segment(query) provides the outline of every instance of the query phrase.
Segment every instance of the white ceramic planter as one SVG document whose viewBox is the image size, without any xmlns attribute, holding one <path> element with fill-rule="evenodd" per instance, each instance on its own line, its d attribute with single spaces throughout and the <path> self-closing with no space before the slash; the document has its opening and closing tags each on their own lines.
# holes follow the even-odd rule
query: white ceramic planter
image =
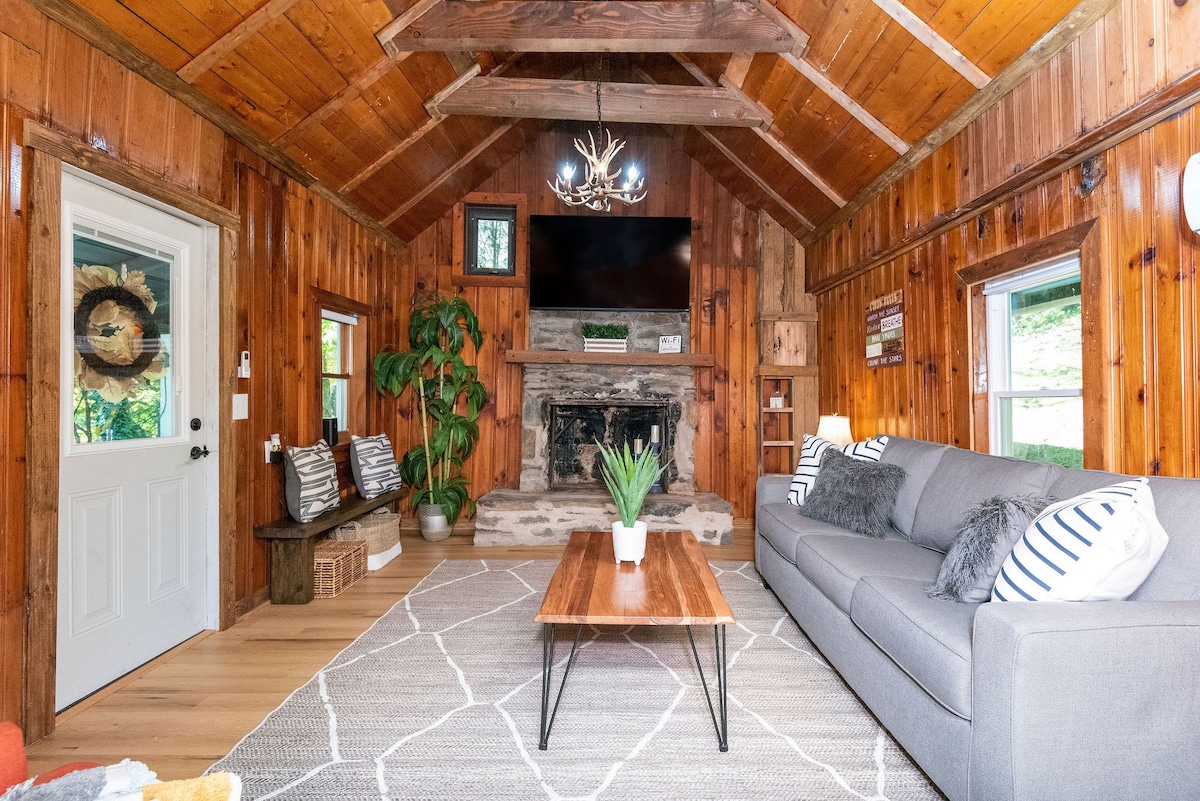
<svg viewBox="0 0 1200 801">
<path fill-rule="evenodd" d="M 618 564 L 623 561 L 633 561 L 636 565 L 640 565 L 645 553 L 647 530 L 647 522 L 638 520 L 633 527 L 627 528 L 619 521 L 613 522 L 612 528 L 615 560 Z"/>
<path fill-rule="evenodd" d="M 584 338 L 584 352 L 615 352 L 622 353 L 627 352 L 627 339 L 616 339 Z"/>
<path fill-rule="evenodd" d="M 452 529 L 448 522 L 441 504 L 420 504 L 417 509 L 422 536 L 428 541 L 433 542 L 443 541 L 450 536 Z"/>
</svg>

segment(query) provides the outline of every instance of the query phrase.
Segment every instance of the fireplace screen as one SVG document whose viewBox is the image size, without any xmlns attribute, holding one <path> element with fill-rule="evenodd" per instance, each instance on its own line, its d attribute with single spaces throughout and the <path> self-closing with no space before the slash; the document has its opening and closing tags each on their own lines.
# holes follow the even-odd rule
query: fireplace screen
<svg viewBox="0 0 1200 801">
<path fill-rule="evenodd" d="M 661 443 L 660 464 L 671 458 L 671 433 L 674 427 L 671 423 L 667 402 L 647 401 L 632 401 L 615 404 L 610 401 L 602 403 L 550 403 L 549 408 L 549 486 L 551 490 L 604 488 L 600 469 L 601 461 L 596 441 L 608 446 L 622 447 L 627 441 L 632 451 L 640 439 L 642 448 L 648 448 L 656 432 Z M 665 473 L 662 481 L 665 490 L 669 477 Z"/>
</svg>

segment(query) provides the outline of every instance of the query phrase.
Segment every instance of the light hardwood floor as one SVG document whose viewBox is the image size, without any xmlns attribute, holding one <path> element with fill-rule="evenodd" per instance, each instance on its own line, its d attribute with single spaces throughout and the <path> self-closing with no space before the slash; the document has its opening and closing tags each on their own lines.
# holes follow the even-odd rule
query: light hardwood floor
<svg viewBox="0 0 1200 801">
<path fill-rule="evenodd" d="M 265 605 L 249 613 L 227 631 L 204 633 L 60 716 L 54 733 L 27 749 L 32 774 L 78 759 L 111 765 L 126 757 L 144 762 L 164 780 L 195 777 L 226 753 L 280 703 L 365 630 L 444 559 L 558 559 L 563 546 L 475 548 L 471 543 L 470 530 L 437 544 L 425 542 L 415 530 L 402 531 L 403 554 L 382 570 L 368 575 L 338 597 L 300 606 Z M 737 521 L 733 546 L 705 546 L 709 559 L 753 560 L 753 534 L 749 521 Z"/>
</svg>

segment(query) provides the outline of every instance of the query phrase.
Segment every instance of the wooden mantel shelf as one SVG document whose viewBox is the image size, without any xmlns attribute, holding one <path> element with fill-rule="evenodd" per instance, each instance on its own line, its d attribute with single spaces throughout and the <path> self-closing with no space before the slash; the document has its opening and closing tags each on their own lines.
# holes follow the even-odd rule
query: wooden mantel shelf
<svg viewBox="0 0 1200 801">
<path fill-rule="evenodd" d="M 711 368 L 716 364 L 713 354 L 681 353 L 616 353 L 542 350 L 507 350 L 505 362 L 521 364 L 599 364 L 633 366 L 673 366 Z"/>
</svg>

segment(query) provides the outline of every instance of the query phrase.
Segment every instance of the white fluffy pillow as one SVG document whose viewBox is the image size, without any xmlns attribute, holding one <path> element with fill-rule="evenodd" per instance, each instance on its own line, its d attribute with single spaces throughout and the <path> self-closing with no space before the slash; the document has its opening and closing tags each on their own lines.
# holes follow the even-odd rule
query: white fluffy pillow
<svg viewBox="0 0 1200 801">
<path fill-rule="evenodd" d="M 1146 478 L 1139 478 L 1089 492 L 1047 507 L 1033 522 L 1005 560 L 991 594 L 991 601 L 1062 601 L 1123 600 L 1133 593 L 1151 572 L 1165 550 L 1169 538 L 1156 517 L 1153 497 Z"/>
<path fill-rule="evenodd" d="M 786 499 L 788 504 L 802 506 L 808 493 L 814 485 L 823 454 L 829 447 L 837 447 L 831 442 L 811 434 L 804 434 L 800 458 Z M 859 442 L 853 442 L 838 449 L 844 454 L 862 460 L 879 462 L 888 440 L 886 435 Z"/>
</svg>

